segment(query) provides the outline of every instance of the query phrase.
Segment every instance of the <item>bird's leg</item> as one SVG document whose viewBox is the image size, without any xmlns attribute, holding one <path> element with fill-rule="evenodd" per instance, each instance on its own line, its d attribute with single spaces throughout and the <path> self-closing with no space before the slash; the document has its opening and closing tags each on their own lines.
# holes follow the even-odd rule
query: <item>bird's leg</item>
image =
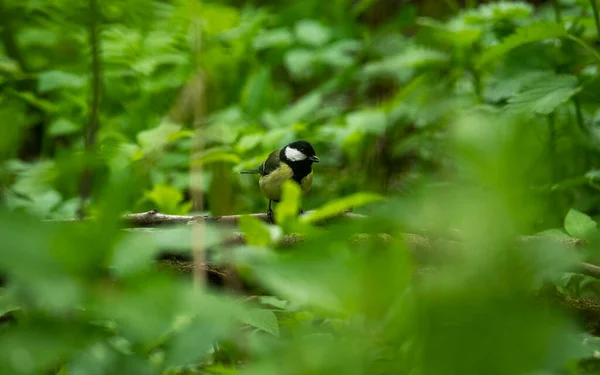
<svg viewBox="0 0 600 375">
<path fill-rule="evenodd" d="M 269 222 L 269 223 L 273 224 L 275 223 L 274 218 L 274 216 L 273 211 L 271 207 L 272 202 L 270 199 L 269 202 L 267 213 L 267 218 Z"/>
</svg>

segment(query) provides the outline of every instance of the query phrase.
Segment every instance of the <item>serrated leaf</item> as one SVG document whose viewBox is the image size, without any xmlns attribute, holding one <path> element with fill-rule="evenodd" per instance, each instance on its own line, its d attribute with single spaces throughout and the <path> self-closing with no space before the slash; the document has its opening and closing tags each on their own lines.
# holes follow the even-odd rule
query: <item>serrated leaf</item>
<svg viewBox="0 0 600 375">
<path fill-rule="evenodd" d="M 554 76 L 554 73 L 549 71 L 528 71 L 524 72 L 520 72 L 517 74 L 508 76 L 506 75 L 500 75 L 494 78 L 495 80 L 486 92 L 485 95 L 487 99 L 494 102 L 514 96 L 524 88 L 536 82 L 543 81 L 549 76 Z"/>
<path fill-rule="evenodd" d="M 241 314 L 239 318 L 242 322 L 251 326 L 257 328 L 270 334 L 274 336 L 279 337 L 279 326 L 278 322 L 277 317 L 274 312 L 266 309 L 248 309 Z"/>
<path fill-rule="evenodd" d="M 246 242 L 248 245 L 255 246 L 266 246 L 270 244 L 271 240 L 270 232 L 266 226 L 263 222 L 256 218 L 251 216 L 244 215 L 239 218 L 239 225 L 242 232 L 244 233 Z"/>
<path fill-rule="evenodd" d="M 596 231 L 597 224 L 592 218 L 585 214 L 579 211 L 571 208 L 565 218 L 564 223 L 565 229 L 571 236 L 579 238 L 584 238 Z"/>
<path fill-rule="evenodd" d="M 509 99 L 506 109 L 510 111 L 542 114 L 546 115 L 552 112 L 559 106 L 568 100 L 580 90 L 576 77 L 568 75 L 549 77 L 543 80 L 539 80 L 531 85 L 521 92 Z"/>
<path fill-rule="evenodd" d="M 311 223 L 336 216 L 352 208 L 363 206 L 385 199 L 380 195 L 371 193 L 357 193 L 352 195 L 329 202 L 324 205 L 315 211 L 302 216 L 300 220 L 304 222 L 309 222 Z"/>
<path fill-rule="evenodd" d="M 536 23 L 517 29 L 515 33 L 507 37 L 500 43 L 488 49 L 482 54 L 477 63 L 478 67 L 493 61 L 497 60 L 512 50 L 520 46 L 530 43 L 537 42 L 552 38 L 565 37 L 567 33 L 562 25 L 556 23 L 554 22 L 544 21 Z"/>
</svg>

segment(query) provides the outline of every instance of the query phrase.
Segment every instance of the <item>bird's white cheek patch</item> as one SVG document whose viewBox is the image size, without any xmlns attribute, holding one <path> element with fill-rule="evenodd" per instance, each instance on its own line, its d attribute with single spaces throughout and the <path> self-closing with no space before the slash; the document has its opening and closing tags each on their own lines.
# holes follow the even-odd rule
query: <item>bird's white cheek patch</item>
<svg viewBox="0 0 600 375">
<path fill-rule="evenodd" d="M 308 157 L 305 154 L 295 148 L 287 147 L 285 151 L 285 157 L 291 161 L 299 161 L 304 160 Z"/>
</svg>

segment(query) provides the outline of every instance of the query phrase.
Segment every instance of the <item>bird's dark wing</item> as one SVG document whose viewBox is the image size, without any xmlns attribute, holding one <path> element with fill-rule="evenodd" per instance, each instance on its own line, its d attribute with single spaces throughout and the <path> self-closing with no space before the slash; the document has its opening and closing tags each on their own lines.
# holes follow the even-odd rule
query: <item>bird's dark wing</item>
<svg viewBox="0 0 600 375">
<path fill-rule="evenodd" d="M 279 152 L 280 154 L 280 149 L 273 151 L 267 158 L 258 168 L 258 171 L 262 177 L 269 174 L 278 168 L 280 163 Z"/>
</svg>

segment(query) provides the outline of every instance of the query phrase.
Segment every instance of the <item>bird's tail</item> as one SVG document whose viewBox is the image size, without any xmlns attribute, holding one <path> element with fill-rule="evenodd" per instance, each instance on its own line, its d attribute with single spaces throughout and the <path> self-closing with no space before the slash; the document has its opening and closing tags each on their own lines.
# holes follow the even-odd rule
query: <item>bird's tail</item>
<svg viewBox="0 0 600 375">
<path fill-rule="evenodd" d="M 257 169 L 255 170 L 246 170 L 240 171 L 240 174 L 258 174 L 260 173 Z"/>
</svg>

